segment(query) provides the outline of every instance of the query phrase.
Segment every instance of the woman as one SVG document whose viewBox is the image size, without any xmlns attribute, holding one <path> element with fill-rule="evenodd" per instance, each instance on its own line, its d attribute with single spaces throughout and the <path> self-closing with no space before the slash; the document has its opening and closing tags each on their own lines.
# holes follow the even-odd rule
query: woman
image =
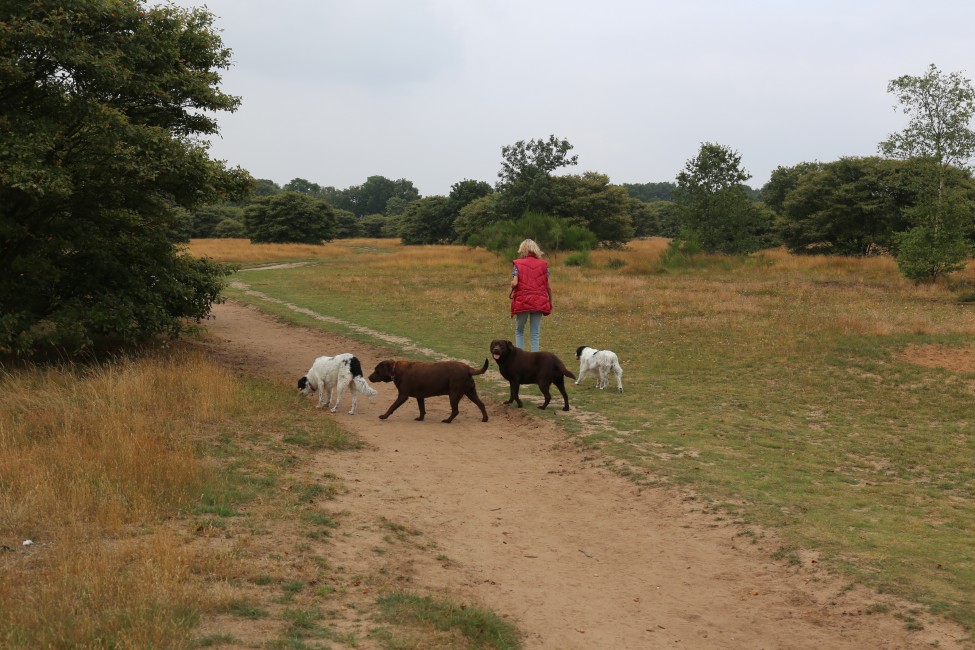
<svg viewBox="0 0 975 650">
<path fill-rule="evenodd" d="M 524 330 L 526 321 L 530 322 L 530 351 L 535 352 L 539 351 L 540 332 L 542 316 L 551 314 L 552 300 L 549 282 L 549 272 L 547 262 L 540 259 L 543 254 L 535 241 L 526 238 L 519 246 L 518 251 L 519 258 L 513 261 L 511 288 L 511 316 L 516 318 L 516 346 L 524 350 Z"/>
</svg>

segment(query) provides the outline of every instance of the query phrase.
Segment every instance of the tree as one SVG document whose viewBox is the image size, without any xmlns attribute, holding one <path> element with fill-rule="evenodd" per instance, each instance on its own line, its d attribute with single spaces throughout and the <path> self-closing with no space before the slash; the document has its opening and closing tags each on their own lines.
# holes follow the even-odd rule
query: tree
<svg viewBox="0 0 975 650">
<path fill-rule="evenodd" d="M 781 214 L 786 197 L 797 186 L 804 175 L 809 172 L 823 168 L 822 164 L 804 162 L 790 167 L 779 166 L 772 171 L 769 181 L 764 185 L 761 191 L 761 199 L 775 214 Z"/>
<path fill-rule="evenodd" d="M 420 198 L 420 194 L 411 181 L 405 179 L 391 180 L 385 177 L 376 175 L 368 177 L 365 183 L 359 186 L 351 186 L 345 190 L 346 205 L 338 206 L 353 212 L 358 218 L 369 214 L 384 213 L 390 199 L 397 198 L 410 202 Z"/>
<path fill-rule="evenodd" d="M 239 222 L 243 220 L 243 210 L 236 206 L 225 203 L 202 206 L 191 212 L 191 227 L 190 236 L 194 238 L 207 238 L 214 237 L 214 230 L 217 225 L 227 219 Z"/>
<path fill-rule="evenodd" d="M 459 243 L 469 244 L 473 238 L 481 233 L 492 224 L 505 220 L 505 216 L 497 209 L 498 193 L 492 193 L 469 203 L 460 210 L 458 215 L 454 222 L 454 229 Z"/>
<path fill-rule="evenodd" d="M 697 156 L 686 163 L 685 169 L 678 174 L 676 197 L 681 214 L 682 227 L 697 237 L 704 251 L 734 254 L 748 254 L 767 245 L 772 224 L 771 214 L 751 201 L 743 184 L 750 176 L 741 166 L 740 154 L 721 144 L 703 143 Z"/>
<path fill-rule="evenodd" d="M 897 233 L 910 226 L 906 211 L 916 201 L 911 165 L 904 162 L 880 159 L 876 157 L 858 158 L 848 157 L 834 162 L 814 165 L 797 175 L 779 168 L 773 173 L 771 182 L 785 186 L 795 182 L 795 186 L 788 190 L 781 201 L 777 199 L 772 204 L 779 204 L 780 234 L 783 243 L 794 253 L 823 253 L 858 256 L 877 250 L 893 250 Z"/>
<path fill-rule="evenodd" d="M 303 193 L 289 191 L 259 199 L 245 209 L 245 228 L 252 243 L 301 243 L 317 245 L 334 238 L 336 230 L 336 218 L 333 208 L 325 201 Z"/>
<path fill-rule="evenodd" d="M 902 131 L 891 135 L 878 146 L 882 154 L 896 158 L 927 162 L 928 173 L 923 175 L 918 193 L 926 203 L 913 211 L 914 225 L 902 240 L 910 243 L 910 260 L 902 263 L 899 254 L 898 263 L 905 276 L 916 280 L 933 281 L 941 276 L 963 268 L 969 249 L 964 244 L 964 235 L 972 220 L 971 209 L 957 209 L 963 202 L 948 193 L 946 179 L 952 167 L 967 169 L 975 150 L 975 135 L 970 126 L 975 110 L 975 93 L 970 82 L 958 73 L 944 74 L 932 63 L 925 74 L 918 77 L 906 75 L 890 81 L 886 90 L 895 95 L 903 113 L 909 116 L 907 127 Z M 923 261 L 926 257 L 930 262 L 926 269 Z"/>
<path fill-rule="evenodd" d="M 653 236 L 674 238 L 679 236 L 680 230 L 679 216 L 677 206 L 673 201 L 657 200 L 646 202 L 631 197 L 629 211 L 634 230 L 634 237 L 649 237 Z"/>
<path fill-rule="evenodd" d="M 502 147 L 502 165 L 495 188 L 500 195 L 498 205 L 499 209 L 511 218 L 516 218 L 528 210 L 550 212 L 554 199 L 554 195 L 551 185 L 551 173 L 565 166 L 577 165 L 578 156 L 567 154 L 573 147 L 567 140 L 551 135 L 547 140 L 518 141 L 514 144 Z"/>
<path fill-rule="evenodd" d="M 0 8 L 0 214 L 0 351 L 25 353 L 44 346 L 59 345 L 74 351 L 108 339 L 135 343 L 162 332 L 177 336 L 186 326 L 185 319 L 203 319 L 216 299 L 228 269 L 212 262 L 188 257 L 171 239 L 179 210 L 247 194 L 251 177 L 210 158 L 205 137 L 218 132 L 215 113 L 236 110 L 240 100 L 219 90 L 220 71 L 230 66 L 230 53 L 212 26 L 213 17 L 207 10 L 145 5 L 141 0 L 67 0 L 57 3 L 3 2 Z"/>
<path fill-rule="evenodd" d="M 453 222 L 455 215 L 448 197 L 440 196 L 431 196 L 419 199 L 410 203 L 402 215 L 399 226 L 399 234 L 403 244 L 410 245 L 437 244 L 447 244 L 454 240 Z"/>
<path fill-rule="evenodd" d="M 360 219 L 350 212 L 346 210 L 333 210 L 335 221 L 335 226 L 334 237 L 337 239 L 343 239 L 356 238 L 365 236 L 365 230 Z"/>
<path fill-rule="evenodd" d="M 622 186 L 610 185 L 608 176 L 594 172 L 587 172 L 582 175 L 569 175 L 552 178 L 552 185 L 556 199 L 553 214 L 584 227 L 594 234 L 602 246 L 619 247 L 632 239 L 634 231 L 629 211 L 631 198 Z"/>
</svg>

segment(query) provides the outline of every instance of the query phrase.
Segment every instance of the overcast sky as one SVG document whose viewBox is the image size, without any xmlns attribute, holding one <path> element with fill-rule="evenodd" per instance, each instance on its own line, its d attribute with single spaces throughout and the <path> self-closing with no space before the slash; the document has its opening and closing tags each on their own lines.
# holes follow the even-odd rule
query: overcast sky
<svg viewBox="0 0 975 650">
<path fill-rule="evenodd" d="M 776 166 L 876 154 L 878 142 L 907 125 L 886 89 L 888 81 L 903 75 L 921 75 L 932 62 L 943 72 L 975 76 L 975 3 L 971 0 L 671 0 L 277 0 L 175 0 L 179 6 L 205 6 L 214 14 L 225 45 L 233 50 L 234 66 L 223 75 L 222 89 L 243 99 L 239 111 L 220 117 L 221 136 L 212 140 L 211 155 L 282 185 L 297 177 L 342 190 L 373 175 L 411 180 L 423 196 L 449 193 L 451 185 L 466 178 L 496 183 L 503 145 L 555 135 L 572 143 L 579 164 L 559 173 L 602 172 L 615 184 L 671 181 L 705 141 L 736 149 L 755 189 L 762 186 Z"/>
</svg>

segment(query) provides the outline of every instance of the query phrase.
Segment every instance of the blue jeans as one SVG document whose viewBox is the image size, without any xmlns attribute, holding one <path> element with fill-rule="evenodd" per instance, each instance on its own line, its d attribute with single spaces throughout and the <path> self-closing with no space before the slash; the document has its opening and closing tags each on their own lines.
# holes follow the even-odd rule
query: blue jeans
<svg viewBox="0 0 975 650">
<path fill-rule="evenodd" d="M 524 350 L 524 336 L 525 322 L 530 320 L 530 343 L 531 347 L 530 351 L 535 352 L 539 351 L 540 332 L 541 322 L 544 315 L 540 312 L 521 312 L 516 315 L 516 347 Z"/>
</svg>

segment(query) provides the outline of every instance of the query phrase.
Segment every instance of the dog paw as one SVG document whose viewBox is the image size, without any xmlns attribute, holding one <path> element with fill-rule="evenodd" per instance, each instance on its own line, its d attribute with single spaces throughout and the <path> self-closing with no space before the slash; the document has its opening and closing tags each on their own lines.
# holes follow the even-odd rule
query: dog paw
<svg viewBox="0 0 975 650">
<path fill-rule="evenodd" d="M 384 414 L 384 415 L 377 416 L 379 417 L 379 419 L 384 420 L 388 418 L 389 416 Z"/>
<path fill-rule="evenodd" d="M 570 410 L 569 406 L 564 406 L 561 410 L 565 411 L 569 411 Z"/>
</svg>

